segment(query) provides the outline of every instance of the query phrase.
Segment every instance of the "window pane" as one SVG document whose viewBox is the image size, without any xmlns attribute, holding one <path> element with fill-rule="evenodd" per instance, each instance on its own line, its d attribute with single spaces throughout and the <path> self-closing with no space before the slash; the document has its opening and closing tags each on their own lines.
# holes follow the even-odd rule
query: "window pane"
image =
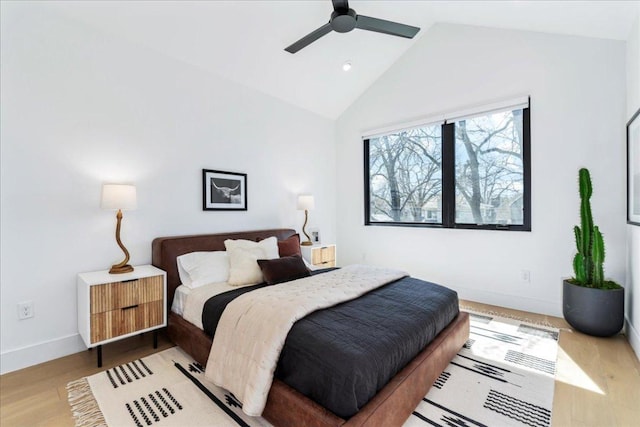
<svg viewBox="0 0 640 427">
<path fill-rule="evenodd" d="M 442 141 L 440 125 L 433 125 L 399 132 L 369 139 L 369 222 L 442 223 L 441 197 L 442 180 L 441 165 Z"/>
<path fill-rule="evenodd" d="M 490 224 L 523 225 L 523 196 L 524 190 L 522 148 L 523 144 L 523 110 L 501 112 L 456 122 L 455 127 L 455 186 L 456 190 L 455 221 L 460 224 Z"/>
</svg>

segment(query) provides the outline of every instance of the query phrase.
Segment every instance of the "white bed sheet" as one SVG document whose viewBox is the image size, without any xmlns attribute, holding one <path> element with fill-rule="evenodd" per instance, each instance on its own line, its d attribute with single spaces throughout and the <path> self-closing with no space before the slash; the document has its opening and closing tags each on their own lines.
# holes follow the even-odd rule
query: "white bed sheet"
<svg viewBox="0 0 640 427">
<path fill-rule="evenodd" d="M 190 288 L 184 285 L 179 285 L 176 289 L 173 300 L 171 310 L 172 311 L 182 316 L 184 309 L 184 305 L 187 297 L 190 292 Z"/>
<path fill-rule="evenodd" d="M 202 313 L 204 305 L 208 299 L 214 296 L 231 290 L 238 289 L 238 287 L 229 285 L 226 281 L 202 286 L 194 289 L 188 288 L 187 286 L 181 285 L 176 288 L 172 305 L 172 311 L 180 315 L 186 320 L 201 329 L 203 329 L 202 320 Z"/>
</svg>

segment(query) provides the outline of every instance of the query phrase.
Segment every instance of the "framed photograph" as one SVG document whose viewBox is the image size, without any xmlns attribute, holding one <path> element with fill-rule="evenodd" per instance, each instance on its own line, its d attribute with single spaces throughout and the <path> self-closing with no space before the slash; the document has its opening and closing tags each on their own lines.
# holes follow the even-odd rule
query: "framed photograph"
<svg viewBox="0 0 640 427">
<path fill-rule="evenodd" d="M 627 124 L 627 193 L 627 223 L 640 226 L 640 116 L 640 109 L 632 117 Z"/>
<path fill-rule="evenodd" d="M 316 244 L 320 244 L 321 243 L 320 234 L 319 230 L 316 228 L 312 228 L 308 231 L 310 232 L 311 240 L 314 245 Z"/>
<path fill-rule="evenodd" d="M 203 169 L 203 210 L 247 210 L 247 174 Z"/>
</svg>

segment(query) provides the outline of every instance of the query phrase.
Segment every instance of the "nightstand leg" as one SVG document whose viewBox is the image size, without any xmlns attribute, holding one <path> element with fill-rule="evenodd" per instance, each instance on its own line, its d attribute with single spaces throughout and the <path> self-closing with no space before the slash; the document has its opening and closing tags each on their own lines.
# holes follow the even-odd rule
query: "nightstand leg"
<svg viewBox="0 0 640 427">
<path fill-rule="evenodd" d="M 98 345 L 97 348 L 97 365 L 98 367 L 102 367 L 102 345 Z"/>
<path fill-rule="evenodd" d="M 153 331 L 153 348 L 156 349 L 157 349 L 158 345 L 158 331 L 157 329 Z"/>
</svg>

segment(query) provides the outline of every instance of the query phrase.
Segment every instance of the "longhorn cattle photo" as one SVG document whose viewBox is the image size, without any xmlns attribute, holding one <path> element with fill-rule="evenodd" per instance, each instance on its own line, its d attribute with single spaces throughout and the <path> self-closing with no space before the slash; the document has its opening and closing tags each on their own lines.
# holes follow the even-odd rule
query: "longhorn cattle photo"
<svg viewBox="0 0 640 427">
<path fill-rule="evenodd" d="M 234 180 L 211 178 L 211 202 L 216 203 L 228 203 L 239 204 L 241 203 L 240 192 L 240 180 Z"/>
<path fill-rule="evenodd" d="M 203 170 L 203 210 L 246 210 L 246 205 L 247 199 L 246 194 L 246 174 L 208 170 Z"/>
</svg>

